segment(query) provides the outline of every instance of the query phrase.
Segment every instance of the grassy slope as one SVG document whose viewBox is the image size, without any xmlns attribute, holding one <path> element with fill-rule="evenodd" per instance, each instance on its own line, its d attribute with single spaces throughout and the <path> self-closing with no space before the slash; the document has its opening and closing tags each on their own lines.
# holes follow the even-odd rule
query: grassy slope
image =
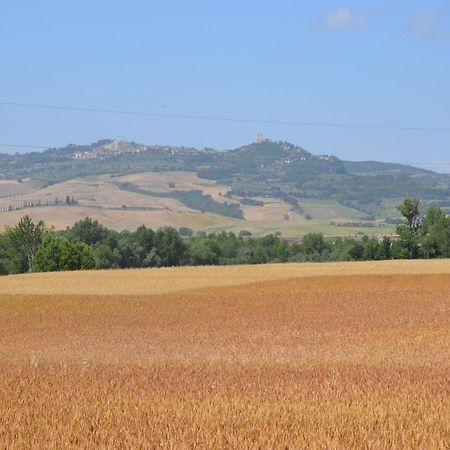
<svg viewBox="0 0 450 450">
<path fill-rule="evenodd" d="M 2 198 L 24 194 L 32 190 L 30 186 L 23 182 L 19 183 L 18 181 L 12 180 L 0 180 L 0 198 Z"/>
</svg>

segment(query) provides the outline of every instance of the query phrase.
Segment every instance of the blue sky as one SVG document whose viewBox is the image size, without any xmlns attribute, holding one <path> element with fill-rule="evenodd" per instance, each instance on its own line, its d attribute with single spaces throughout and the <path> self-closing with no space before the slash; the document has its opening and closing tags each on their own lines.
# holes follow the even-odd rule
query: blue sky
<svg viewBox="0 0 450 450">
<path fill-rule="evenodd" d="M 240 118 L 256 120 L 431 128 L 450 128 L 450 2 L 441 0 L 341 1 L 264 0 L 192 1 L 158 0 L 149 1 L 79 0 L 75 2 L 2 0 L 0 7 L 0 102 L 10 102 L 171 114 Z M 138 142 L 221 148 L 231 148 L 252 141 L 256 132 L 263 132 L 266 136 L 299 144 L 314 153 L 331 153 L 345 159 L 432 163 L 450 160 L 450 131 L 433 131 L 318 127 L 282 124 L 197 120 L 15 107 L 0 104 L 0 143 L 55 146 L 121 137 Z M 429 166 L 450 172 L 450 163 Z M 1 147 L 0 151 L 21 151 L 26 149 Z"/>
</svg>

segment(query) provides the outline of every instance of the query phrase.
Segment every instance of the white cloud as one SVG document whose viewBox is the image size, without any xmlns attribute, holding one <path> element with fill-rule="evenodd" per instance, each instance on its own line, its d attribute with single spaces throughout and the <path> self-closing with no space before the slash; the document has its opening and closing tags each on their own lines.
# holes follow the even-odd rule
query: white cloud
<svg viewBox="0 0 450 450">
<path fill-rule="evenodd" d="M 364 28 L 368 23 L 368 18 L 363 14 L 357 14 L 348 6 L 343 6 L 329 13 L 324 20 L 323 25 L 326 29 L 353 29 Z"/>
<path fill-rule="evenodd" d="M 445 24 L 442 20 L 442 15 L 437 10 L 431 9 L 424 9 L 419 11 L 418 11 L 415 17 L 410 24 L 408 28 L 408 34 L 415 37 L 443 43 L 450 43 L 450 23 Z"/>
</svg>

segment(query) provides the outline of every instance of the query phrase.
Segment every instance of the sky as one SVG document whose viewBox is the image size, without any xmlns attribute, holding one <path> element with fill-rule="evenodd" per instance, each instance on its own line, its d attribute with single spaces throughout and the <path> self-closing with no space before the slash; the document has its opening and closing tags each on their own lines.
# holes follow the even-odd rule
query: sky
<svg viewBox="0 0 450 450">
<path fill-rule="evenodd" d="M 335 1 L 271 0 L 189 0 L 128 0 L 81 0 L 66 2 L 51 0 L 1 0 L 0 8 L 0 152 L 30 151 L 32 146 L 53 147 L 93 142 L 105 138 L 121 138 L 147 144 L 163 144 L 228 149 L 252 142 L 259 131 L 272 140 L 285 140 L 301 146 L 315 154 L 332 154 L 348 160 L 377 160 L 412 163 L 440 171 L 450 171 L 450 2 L 446 0 Z M 67 109 L 40 108 L 22 105 L 59 106 Z M 122 114 L 97 111 L 122 111 Z"/>
</svg>

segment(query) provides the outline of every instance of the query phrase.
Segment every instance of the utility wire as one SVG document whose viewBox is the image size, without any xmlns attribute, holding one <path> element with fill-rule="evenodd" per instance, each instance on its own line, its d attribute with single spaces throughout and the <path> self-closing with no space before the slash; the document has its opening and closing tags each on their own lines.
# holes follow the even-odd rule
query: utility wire
<svg viewBox="0 0 450 450">
<path fill-rule="evenodd" d="M 190 120 L 227 122 L 275 125 L 305 126 L 314 127 L 343 128 L 391 130 L 408 131 L 443 132 L 450 132 L 450 128 L 440 127 L 415 127 L 411 126 L 356 124 L 343 123 L 323 122 L 290 121 L 278 120 L 270 120 L 247 118 L 226 117 L 203 115 L 177 114 L 133 111 L 109 109 L 98 108 L 78 107 L 52 105 L 44 104 L 35 104 L 0 101 L 0 106 L 41 109 L 78 112 L 101 113 L 123 115 L 127 115 Z"/>
</svg>

